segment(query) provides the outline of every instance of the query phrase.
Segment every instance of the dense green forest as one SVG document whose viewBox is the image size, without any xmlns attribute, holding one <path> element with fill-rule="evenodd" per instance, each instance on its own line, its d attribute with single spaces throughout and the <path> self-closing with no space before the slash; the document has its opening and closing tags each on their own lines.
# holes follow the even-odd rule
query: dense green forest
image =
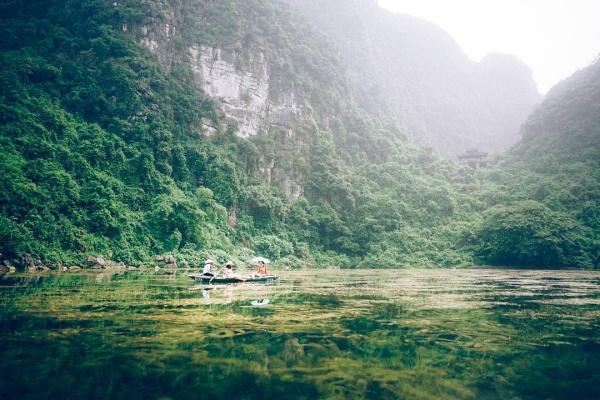
<svg viewBox="0 0 600 400">
<path fill-rule="evenodd" d="M 483 178 L 495 185 L 497 207 L 487 213 L 489 229 L 484 229 L 480 238 L 483 244 L 479 252 L 483 259 L 498 263 L 531 265 L 536 260 L 540 265 L 600 266 L 600 117 L 597 106 L 600 101 L 600 62 L 596 62 L 590 66 L 578 72 L 553 88 L 547 95 L 543 103 L 532 114 L 522 129 L 523 139 L 507 153 L 498 167 L 486 173 Z"/>
<path fill-rule="evenodd" d="M 251 0 L 204 1 L 32 1 L 0 0 L 0 80 L 0 252 L 3 258 L 24 266 L 31 255 L 47 265 L 80 264 L 89 253 L 129 264 L 147 263 L 156 255 L 173 253 L 181 265 L 197 266 L 203 257 L 243 260 L 257 253 L 274 259 L 280 266 L 333 265 L 348 267 L 446 266 L 486 263 L 501 265 L 564 267 L 599 267 L 599 237 L 598 114 L 593 105 L 600 101 L 598 85 L 585 93 L 568 89 L 569 80 L 545 101 L 524 129 L 524 139 L 494 168 L 474 171 L 410 143 L 385 117 L 368 115 L 354 100 L 356 86 L 334 48 L 285 5 L 275 1 Z M 217 101 L 194 87 L 193 72 L 182 56 L 191 43 L 239 52 L 241 64 L 257 51 L 269 61 L 271 98 L 290 90 L 302 98 L 302 115 L 289 130 L 275 125 L 245 140 L 236 136 L 237 125 L 224 117 Z M 160 26 L 167 20 L 177 25 L 169 64 L 140 44 L 144 29 Z M 285 176 L 299 176 L 303 182 L 302 195 L 290 202 L 277 182 L 266 182 L 260 171 L 266 158 Z M 599 82 L 596 64 L 577 81 Z M 216 135 L 203 135 L 200 127 L 208 122 L 217 127 Z"/>
</svg>

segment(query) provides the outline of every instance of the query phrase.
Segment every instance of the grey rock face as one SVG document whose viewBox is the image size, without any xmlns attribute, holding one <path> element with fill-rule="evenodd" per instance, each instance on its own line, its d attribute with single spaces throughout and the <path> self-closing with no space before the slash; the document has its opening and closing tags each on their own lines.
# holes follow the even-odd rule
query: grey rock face
<svg viewBox="0 0 600 400">
<path fill-rule="evenodd" d="M 154 25 L 140 27 L 137 32 L 138 42 L 155 55 L 165 70 L 169 71 L 174 63 L 186 63 L 192 72 L 195 86 L 201 96 L 208 96 L 214 101 L 220 113 L 220 120 L 218 124 L 208 120 L 203 120 L 201 126 L 190 128 L 207 137 L 218 135 L 235 125 L 235 135 L 244 138 L 249 138 L 274 129 L 283 129 L 291 132 L 288 136 L 295 137 L 293 130 L 302 124 L 305 113 L 303 93 L 274 88 L 270 61 L 263 51 L 248 49 L 223 49 L 190 42 L 182 49 L 174 45 L 176 35 L 182 30 L 177 19 L 177 10 L 171 8 L 163 21 Z M 273 160 L 264 160 L 257 173 L 268 183 L 277 185 L 291 202 L 297 199 L 303 192 L 302 179 L 292 172 L 279 168 Z M 304 144 L 298 143 L 290 147 L 299 148 Z"/>
<path fill-rule="evenodd" d="M 228 51 L 199 44 L 192 44 L 187 49 L 187 54 L 177 54 L 171 42 L 178 27 L 168 22 L 154 27 L 142 27 L 140 43 L 157 57 L 166 70 L 170 69 L 174 59 L 188 63 L 193 73 L 195 85 L 199 92 L 214 99 L 225 117 L 225 124 L 233 122 L 237 125 L 236 133 L 239 137 L 246 138 L 257 135 L 262 130 L 267 131 L 272 125 L 293 126 L 302 114 L 302 106 L 296 102 L 298 95 L 294 93 L 278 93 L 276 101 L 270 97 L 270 77 L 268 61 L 263 53 L 259 52 L 242 55 L 234 51 Z M 224 129 L 224 126 L 216 127 L 204 120 L 202 128 L 203 134 L 211 136 Z"/>
<path fill-rule="evenodd" d="M 224 114 L 230 119 L 236 121 L 238 126 L 237 135 L 244 138 L 256 135 L 266 122 L 268 107 L 269 79 L 268 69 L 264 55 L 259 53 L 248 62 L 246 69 L 238 69 L 234 64 L 236 55 L 226 53 L 220 49 L 203 46 L 192 46 L 188 48 L 189 56 L 189 61 L 193 72 L 196 85 L 202 92 L 219 101 Z"/>
</svg>

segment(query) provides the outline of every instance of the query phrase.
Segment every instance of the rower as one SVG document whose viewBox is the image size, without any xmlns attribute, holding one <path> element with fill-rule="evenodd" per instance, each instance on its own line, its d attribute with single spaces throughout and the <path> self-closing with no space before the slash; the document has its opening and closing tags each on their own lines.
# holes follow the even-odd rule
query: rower
<svg viewBox="0 0 600 400">
<path fill-rule="evenodd" d="M 211 271 L 212 265 L 213 267 L 214 261 L 211 259 L 207 259 L 204 264 L 203 271 L 203 275 L 208 276 L 214 276 L 214 275 Z"/>
</svg>

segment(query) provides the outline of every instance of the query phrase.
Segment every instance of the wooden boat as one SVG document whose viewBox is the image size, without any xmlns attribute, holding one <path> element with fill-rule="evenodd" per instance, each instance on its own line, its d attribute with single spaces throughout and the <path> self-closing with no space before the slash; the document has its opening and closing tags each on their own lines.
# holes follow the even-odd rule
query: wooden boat
<svg viewBox="0 0 600 400">
<path fill-rule="evenodd" d="M 202 274 L 199 273 L 195 274 L 188 274 L 187 276 L 199 283 L 208 284 L 228 284 L 244 282 L 249 283 L 255 282 L 266 283 L 270 283 L 275 282 L 278 278 L 278 276 L 272 275 L 267 275 L 253 276 L 246 279 L 232 278 L 221 276 L 209 276 Z"/>
</svg>

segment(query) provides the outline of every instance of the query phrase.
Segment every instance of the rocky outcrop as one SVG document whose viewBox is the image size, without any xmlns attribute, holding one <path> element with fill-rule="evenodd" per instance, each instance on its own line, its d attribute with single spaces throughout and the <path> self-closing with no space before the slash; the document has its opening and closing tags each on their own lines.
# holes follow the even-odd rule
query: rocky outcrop
<svg viewBox="0 0 600 400">
<path fill-rule="evenodd" d="M 285 175 L 281 177 L 280 184 L 280 188 L 282 192 L 288 201 L 292 202 L 296 200 L 304 194 L 304 187 L 303 180 L 301 176 L 295 176 Z"/>
<path fill-rule="evenodd" d="M 147 26 L 141 27 L 139 43 L 155 55 L 167 71 L 175 60 L 186 62 L 192 71 L 195 86 L 201 95 L 210 97 L 217 105 L 221 113 L 221 122 L 217 124 L 206 119 L 196 128 L 203 136 L 211 137 L 234 126 L 236 135 L 243 138 L 249 138 L 278 128 L 288 132 L 286 141 L 290 143 L 295 136 L 293 130 L 302 124 L 304 106 L 301 94 L 282 90 L 278 91 L 274 90 L 271 79 L 269 59 L 263 52 L 248 50 L 226 50 L 198 44 L 189 44 L 184 52 L 177 52 L 173 46 L 173 39 L 179 29 L 176 22 L 175 13 L 171 11 L 165 21 L 153 27 Z M 303 179 L 297 174 L 279 168 L 275 161 L 262 159 L 258 173 L 266 183 L 277 185 L 291 202 L 303 194 Z M 286 146 L 297 150 L 302 149 L 303 143 L 296 143 Z"/>
<path fill-rule="evenodd" d="M 89 255 L 85 258 L 90 268 L 95 269 L 102 269 L 106 268 L 109 264 L 105 258 L 101 256 L 95 256 Z"/>
<path fill-rule="evenodd" d="M 235 67 L 237 55 L 233 53 L 226 53 L 222 50 L 204 46 L 192 46 L 188 48 L 190 65 L 193 72 L 196 85 L 203 93 L 218 101 L 225 116 L 237 123 L 237 135 L 244 138 L 258 134 L 259 130 L 265 126 L 268 111 L 269 77 L 268 68 L 264 54 L 259 53 L 244 62 L 247 67 L 243 69 Z"/>
<path fill-rule="evenodd" d="M 270 78 L 268 61 L 263 53 L 256 53 L 243 56 L 235 52 L 204 46 L 195 45 L 188 48 L 189 63 L 193 73 L 196 86 L 201 93 L 208 96 L 217 101 L 220 108 L 227 120 L 234 122 L 237 126 L 236 135 L 243 138 L 247 138 L 259 134 L 262 130 L 266 132 L 274 125 L 292 127 L 297 125 L 298 119 L 301 115 L 301 107 L 296 101 L 296 95 L 292 93 L 279 93 L 276 100 L 269 97 L 270 91 Z"/>
<path fill-rule="evenodd" d="M 9 271 L 14 271 L 18 268 L 13 267 L 13 262 L 20 269 L 29 272 L 49 271 L 50 268 L 42 262 L 41 258 L 33 256 L 29 254 L 24 254 L 13 260 L 5 260 L 3 263 Z"/>
<path fill-rule="evenodd" d="M 246 52 L 228 51 L 199 44 L 189 45 L 185 53 L 177 53 L 173 46 L 173 39 L 178 29 L 173 16 L 164 22 L 154 27 L 144 26 L 140 28 L 141 36 L 138 42 L 155 55 L 166 70 L 170 69 L 174 61 L 180 59 L 189 64 L 193 74 L 195 86 L 202 95 L 208 96 L 216 101 L 224 117 L 223 126 L 215 126 L 209 121 L 202 121 L 202 133 L 208 136 L 216 134 L 219 130 L 223 131 L 228 124 L 235 123 L 237 136 L 247 138 L 259 134 L 261 130 L 268 131 L 272 125 L 285 126 L 294 126 L 302 113 L 302 106 L 297 102 L 298 94 L 286 92 L 278 93 L 275 100 L 270 95 L 272 88 L 270 84 L 269 61 L 263 52 Z"/>
<path fill-rule="evenodd" d="M 13 266 L 11 264 L 8 260 L 6 260 L 2 263 L 0 263 L 0 275 L 3 275 L 12 273 L 16 272 L 16 268 Z"/>
<path fill-rule="evenodd" d="M 111 260 L 105 258 L 101 255 L 97 256 L 87 255 L 86 260 L 90 268 L 98 270 L 103 269 L 107 269 L 124 270 L 128 268 L 124 263 L 120 262 L 115 262 Z"/>
<path fill-rule="evenodd" d="M 170 71 L 174 61 L 175 53 L 175 44 L 174 42 L 175 36 L 178 32 L 177 24 L 174 10 L 167 9 L 163 21 L 155 26 L 143 26 L 139 29 L 141 34 L 140 43 L 158 57 L 160 64 L 168 71 Z"/>
<path fill-rule="evenodd" d="M 156 267 L 159 268 L 163 268 L 169 270 L 173 270 L 177 269 L 177 264 L 176 260 L 174 256 L 170 254 L 166 254 L 168 255 L 156 256 L 155 257 Z"/>
<path fill-rule="evenodd" d="M 0 263 L 0 274 L 3 274 L 12 273 L 16 272 L 16 268 L 10 260 L 6 259 Z M 0 252 L 0 260 L 2 255 Z"/>
<path fill-rule="evenodd" d="M 138 42 L 156 56 L 165 70 L 169 71 L 174 63 L 183 63 L 188 65 L 192 73 L 194 84 L 199 94 L 211 98 L 215 103 L 220 114 L 218 121 L 203 119 L 200 125 L 189 128 L 206 137 L 211 137 L 232 129 L 238 137 L 249 138 L 278 129 L 291 132 L 287 136 L 295 137 L 293 131 L 303 124 L 305 115 L 303 94 L 297 90 L 276 88 L 279 78 L 272 77 L 271 66 L 272 60 L 262 51 L 258 49 L 235 47 L 231 49 L 224 49 L 205 45 L 179 36 L 183 30 L 176 9 L 169 9 L 161 20 L 154 25 L 141 26 L 137 31 Z M 278 186 L 291 202 L 303 194 L 303 180 L 300 175 L 280 167 L 278 162 L 262 160 L 258 173 L 267 183 Z M 287 146 L 296 149 L 292 154 L 283 149 L 280 156 L 287 158 L 298 153 L 298 149 L 304 150 L 302 142 Z M 185 40 L 185 46 L 179 46 Z"/>
</svg>

